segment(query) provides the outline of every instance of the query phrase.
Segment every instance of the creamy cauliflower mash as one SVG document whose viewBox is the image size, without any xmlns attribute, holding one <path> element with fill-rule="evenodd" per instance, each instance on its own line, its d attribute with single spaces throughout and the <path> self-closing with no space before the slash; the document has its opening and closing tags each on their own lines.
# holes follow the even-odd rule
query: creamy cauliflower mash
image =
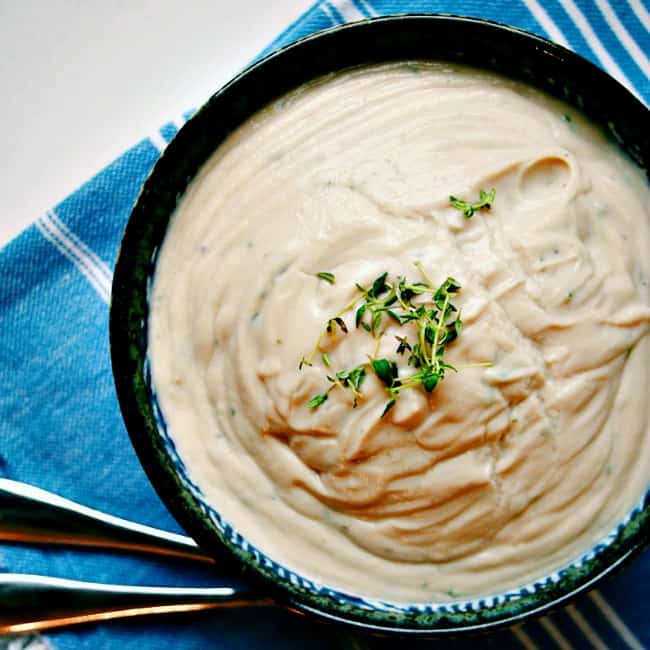
<svg viewBox="0 0 650 650">
<path fill-rule="evenodd" d="M 479 596 L 519 586 L 574 559 L 609 532 L 639 500 L 650 483 L 649 374 L 649 326 L 650 192 L 646 178 L 602 133 L 575 110 L 520 83 L 485 72 L 449 64 L 397 63 L 356 69 L 320 79 L 285 96 L 242 125 L 209 159 L 180 201 L 159 256 L 151 300 L 149 352 L 156 391 L 170 433 L 192 477 L 223 516 L 252 543 L 284 565 L 326 585 L 358 595 L 406 603 Z M 422 383 L 400 392 L 385 414 L 391 392 L 371 365 L 374 359 L 387 359 L 402 382 L 419 370 L 407 361 L 418 339 L 417 323 L 383 315 L 373 332 L 355 322 L 363 294 L 385 272 L 388 284 L 403 280 L 437 287 L 451 276 L 460 287 L 451 300 L 464 327 L 445 348 L 446 374 L 430 392 Z M 450 194 L 471 203 L 494 187 L 493 200 L 469 217 L 450 201 Z M 334 374 L 364 368 L 356 393 Z M 399 335 L 410 347 L 398 353 Z M 414 309 L 427 295 L 413 296 Z"/>
</svg>

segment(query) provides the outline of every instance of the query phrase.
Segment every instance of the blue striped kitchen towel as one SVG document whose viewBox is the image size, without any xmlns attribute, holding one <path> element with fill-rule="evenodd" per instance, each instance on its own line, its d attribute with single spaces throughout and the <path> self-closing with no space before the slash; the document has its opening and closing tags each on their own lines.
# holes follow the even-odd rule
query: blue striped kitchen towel
<svg viewBox="0 0 650 650">
<path fill-rule="evenodd" d="M 181 125 L 181 120 L 166 125 L 151 137 L 140 142 L 23 233 L 0 252 L 0 381 L 0 475 L 26 481 L 111 513 L 172 530 L 179 530 L 150 486 L 132 450 L 119 414 L 110 369 L 107 326 L 112 270 L 123 228 L 139 188 L 165 145 Z M 388 13 L 446 12 L 481 17 L 509 23 L 545 36 L 574 49 L 601 66 L 648 103 L 650 99 L 650 15 L 642 0 L 334 0 L 318 2 L 270 45 L 267 51 L 307 34 L 346 21 Z M 0 641 L 0 648 L 119 649 L 288 648 L 389 648 L 392 642 L 353 638 L 282 611 L 254 612 L 242 610 L 112 623 Z M 534 648 L 650 648 L 650 552 L 637 559 L 628 570 L 571 606 L 548 617 L 471 642 L 445 641 L 444 646 L 461 649 L 473 645 Z M 107 582 L 140 584 L 205 585 L 218 583 L 218 573 L 173 562 L 75 550 L 47 550 L 4 545 L 0 549 L 0 562 L 4 570 Z M 424 641 L 414 647 L 429 647 Z"/>
</svg>

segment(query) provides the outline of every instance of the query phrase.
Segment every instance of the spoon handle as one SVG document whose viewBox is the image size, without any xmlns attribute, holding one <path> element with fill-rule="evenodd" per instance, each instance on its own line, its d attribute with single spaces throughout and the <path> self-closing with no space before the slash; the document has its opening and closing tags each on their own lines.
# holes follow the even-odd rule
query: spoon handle
<svg viewBox="0 0 650 650">
<path fill-rule="evenodd" d="M 187 612 L 214 608 L 252 606 L 271 606 L 275 603 L 270 598 L 262 598 L 246 588 L 229 586 L 208 588 L 145 587 L 103 584 L 24 574 L 0 574 L 0 634 L 21 633 L 36 631 L 45 629 L 133 616 Z"/>
<path fill-rule="evenodd" d="M 41 543 L 102 547 L 181 557 L 206 562 L 214 561 L 201 551 L 193 540 L 185 536 L 168 532 L 119 518 L 76 503 L 31 485 L 7 479 L 0 479 L 0 540 L 14 542 Z"/>
</svg>

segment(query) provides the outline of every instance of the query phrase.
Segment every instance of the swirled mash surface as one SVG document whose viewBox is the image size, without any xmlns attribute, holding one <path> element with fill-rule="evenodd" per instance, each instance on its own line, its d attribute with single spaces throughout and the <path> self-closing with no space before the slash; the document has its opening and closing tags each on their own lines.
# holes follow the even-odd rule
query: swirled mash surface
<svg viewBox="0 0 650 650">
<path fill-rule="evenodd" d="M 222 515 L 253 543 L 283 565 L 344 592 L 402 602 L 420 602 L 483 595 L 524 584 L 576 558 L 614 528 L 644 494 L 650 480 L 649 379 L 649 328 L 650 192 L 644 175 L 593 125 L 573 109 L 522 84 L 488 73 L 446 64 L 398 63 L 357 69 L 320 79 L 287 95 L 246 122 L 219 147 L 181 198 L 159 256 L 151 302 L 149 350 L 155 387 L 168 428 L 191 475 Z M 319 362 L 297 369 L 329 318 L 381 273 L 418 279 L 416 260 L 437 284 L 452 275 L 463 286 L 454 302 L 461 311 L 465 329 L 447 351 L 447 361 L 457 367 L 490 361 L 493 365 L 452 370 L 434 391 L 406 390 L 385 418 L 386 388 L 370 371 L 355 409 L 349 391 L 335 389 L 318 409 L 306 406 L 311 397 L 328 386 L 327 374 L 366 363 L 372 354 L 396 360 L 402 373 L 409 370 L 396 352 L 395 335 L 409 334 L 409 326 L 390 322 L 378 343 L 346 313 L 347 335 L 339 329 L 321 341 L 332 367 Z M 496 188 L 494 205 L 468 219 L 450 204 L 449 194 L 474 199 L 481 188 Z M 335 274 L 335 285 L 316 277 L 322 270 Z"/>
</svg>

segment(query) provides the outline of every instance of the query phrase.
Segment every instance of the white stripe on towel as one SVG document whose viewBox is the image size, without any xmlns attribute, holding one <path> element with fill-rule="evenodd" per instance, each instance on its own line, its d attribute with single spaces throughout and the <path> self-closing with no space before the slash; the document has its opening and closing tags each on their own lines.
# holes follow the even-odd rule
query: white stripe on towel
<svg viewBox="0 0 650 650">
<path fill-rule="evenodd" d="M 163 153 L 167 145 L 167 142 L 160 132 L 161 131 L 156 131 L 150 135 L 149 138 L 150 141 L 157 150 L 161 153 Z"/>
<path fill-rule="evenodd" d="M 0 650 L 52 650 L 52 647 L 46 639 L 38 634 L 33 633 L 26 635 L 11 635 L 3 637 L 0 641 Z"/>
<path fill-rule="evenodd" d="M 49 213 L 49 219 L 64 236 L 71 241 L 84 257 L 88 259 L 90 265 L 96 268 L 97 272 L 104 276 L 106 280 L 110 283 L 113 275 L 111 270 L 105 262 L 70 229 L 60 219 L 52 209 Z"/>
<path fill-rule="evenodd" d="M 631 57 L 647 77 L 650 77 L 650 61 L 629 33 L 610 4 L 608 0 L 595 0 L 595 2 L 610 26 L 625 49 L 627 50 Z"/>
<path fill-rule="evenodd" d="M 178 130 L 183 127 L 186 122 L 187 121 L 183 115 L 178 115 L 172 119 L 172 122 L 177 129 Z"/>
<path fill-rule="evenodd" d="M 573 605 L 569 605 L 565 608 L 567 613 L 576 625 L 596 650 L 608 650 L 607 646 L 589 624 L 579 611 Z"/>
<path fill-rule="evenodd" d="M 340 22 L 333 12 L 331 7 L 330 7 L 328 2 L 322 2 L 320 5 L 320 9 L 324 12 L 331 21 L 332 25 L 336 25 L 340 24 Z"/>
<path fill-rule="evenodd" d="M 603 597 L 597 589 L 589 593 L 589 596 L 596 606 L 611 625 L 619 634 L 628 647 L 634 650 L 644 650 L 643 646 L 611 606 Z"/>
<path fill-rule="evenodd" d="M 36 221 L 35 225 L 44 238 L 48 241 L 82 273 L 97 292 L 104 302 L 109 303 L 111 291 L 111 273 L 108 277 L 105 272 L 106 266 L 101 260 L 99 265 L 93 260 L 98 257 L 74 235 L 71 239 L 66 233 L 70 233 L 69 229 L 61 230 L 56 222 L 61 223 L 53 213 L 45 215 Z M 78 246 L 75 242 L 81 242 L 82 246 Z M 90 251 L 90 255 L 85 252 Z"/>
<path fill-rule="evenodd" d="M 568 48 L 569 44 L 564 35 L 543 7 L 537 0 L 524 0 L 524 2 L 533 16 L 546 32 L 550 38 L 553 41 Z"/>
<path fill-rule="evenodd" d="M 357 0 L 357 4 L 359 5 L 367 11 L 368 15 L 372 17 L 380 15 L 378 13 L 372 6 L 368 0 Z"/>
<path fill-rule="evenodd" d="M 547 615 L 538 621 L 556 643 L 560 650 L 572 650 L 572 646 L 570 644 Z"/>
<path fill-rule="evenodd" d="M 340 12 L 346 22 L 351 22 L 365 19 L 365 16 L 353 4 L 350 0 L 331 0 L 331 4 Z"/>
<path fill-rule="evenodd" d="M 511 628 L 511 632 L 520 643 L 526 650 L 538 650 L 538 648 L 534 642 L 530 637 L 525 631 L 521 625 L 516 625 Z"/>
<path fill-rule="evenodd" d="M 615 78 L 638 97 L 636 89 L 605 48 L 582 12 L 575 3 L 574 0 L 559 0 L 593 51 L 609 74 Z"/>
<path fill-rule="evenodd" d="M 628 3 L 633 11 L 644 26 L 646 30 L 650 31 L 650 14 L 643 4 L 638 0 L 628 0 Z"/>
</svg>

